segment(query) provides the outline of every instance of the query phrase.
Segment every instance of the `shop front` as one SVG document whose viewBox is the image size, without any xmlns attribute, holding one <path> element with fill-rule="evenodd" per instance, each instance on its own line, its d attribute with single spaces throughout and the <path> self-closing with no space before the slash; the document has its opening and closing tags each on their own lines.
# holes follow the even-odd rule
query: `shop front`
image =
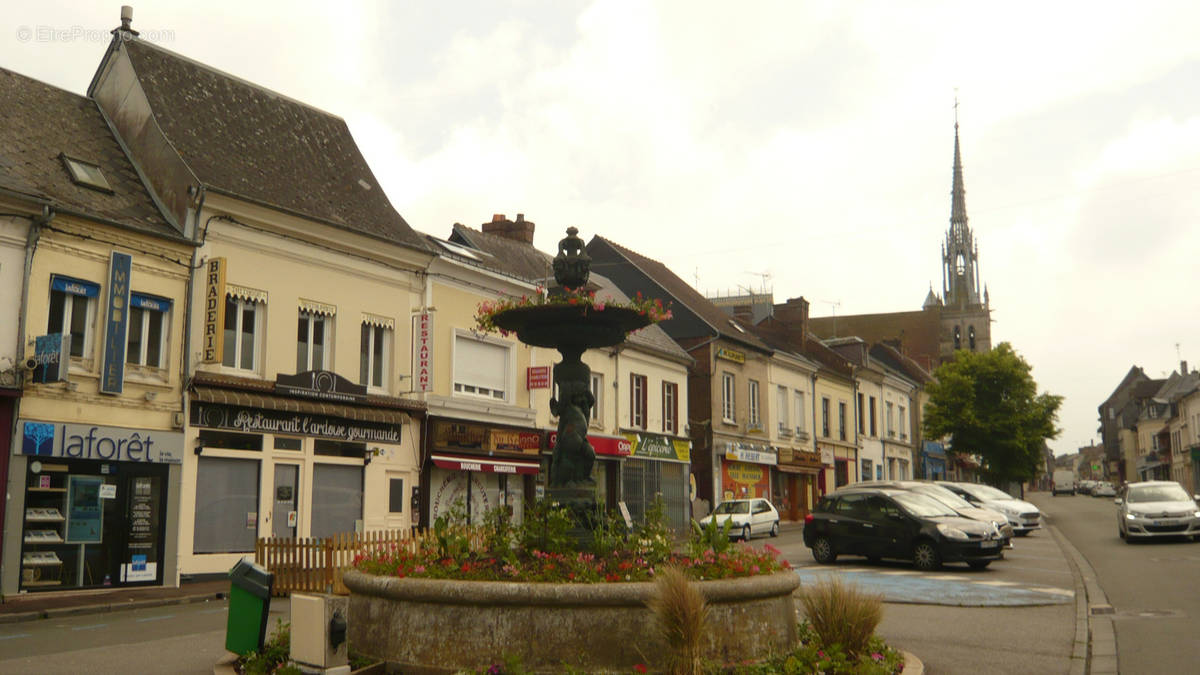
<svg viewBox="0 0 1200 675">
<path fill-rule="evenodd" d="M 187 442 L 192 452 L 186 452 L 181 540 L 184 544 L 183 571 L 191 575 L 226 571 L 244 555 L 253 555 L 258 538 L 322 538 L 359 531 L 409 529 L 413 524 L 412 494 L 418 481 L 417 431 L 423 405 L 401 399 L 366 395 L 365 388 L 323 370 L 291 376 L 279 375 L 275 383 L 198 372 L 191 385 Z"/>
<path fill-rule="evenodd" d="M 178 585 L 176 571 L 178 505 L 184 438 L 179 432 L 19 419 L 17 443 L 13 449 L 8 486 L 9 508 L 21 513 L 20 526 L 5 533 L 6 569 L 19 559 L 20 577 L 5 575 L 3 593 L 133 586 Z"/>
<path fill-rule="evenodd" d="M 941 480 L 945 479 L 947 475 L 946 466 L 946 455 L 942 444 L 934 441 L 925 441 L 922 449 L 923 478 L 930 480 Z"/>
<path fill-rule="evenodd" d="M 425 442 L 427 460 L 422 478 L 421 526 L 429 527 L 441 516 L 460 515 L 474 523 L 482 522 L 488 512 L 498 508 L 505 508 L 517 523 L 521 523 L 525 503 L 535 496 L 536 478 L 542 471 L 541 451 L 544 445 L 544 433 L 538 429 L 506 427 L 459 419 L 431 418 Z"/>
<path fill-rule="evenodd" d="M 774 447 L 764 445 L 741 442 L 726 442 L 721 465 L 721 501 L 733 499 L 758 498 L 771 499 L 771 484 L 772 468 L 778 464 L 778 456 Z"/>
<path fill-rule="evenodd" d="M 604 503 L 607 510 L 618 509 L 618 502 L 623 500 L 621 483 L 622 477 L 622 467 L 626 459 L 631 455 L 635 441 L 634 437 L 602 435 L 593 433 L 586 437 L 596 453 L 596 465 L 593 473 L 597 484 L 598 498 Z M 547 437 L 547 445 L 544 453 L 546 457 L 550 457 L 557 439 L 557 431 L 549 431 Z M 544 491 L 544 484 L 539 482 L 539 490 Z M 548 467 L 543 476 L 549 476 Z"/>
<path fill-rule="evenodd" d="M 641 433 L 624 435 L 630 445 L 630 455 L 621 468 L 622 498 L 635 522 L 641 522 L 657 497 L 662 500 L 668 525 L 677 532 L 686 532 L 690 528 L 691 486 L 690 478 L 691 444 L 689 440 L 662 435 Z"/>
<path fill-rule="evenodd" d="M 824 468 L 819 453 L 782 446 L 778 450 L 778 464 L 773 475 L 772 500 L 782 519 L 795 521 L 800 520 L 811 511 L 818 497 L 818 479 Z"/>
</svg>

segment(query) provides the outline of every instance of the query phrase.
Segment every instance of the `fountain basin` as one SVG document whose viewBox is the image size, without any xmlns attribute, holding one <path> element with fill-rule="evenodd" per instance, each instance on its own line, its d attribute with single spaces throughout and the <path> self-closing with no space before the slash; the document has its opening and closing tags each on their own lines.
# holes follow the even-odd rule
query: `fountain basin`
<svg viewBox="0 0 1200 675">
<path fill-rule="evenodd" d="M 582 350 L 612 346 L 623 342 L 627 334 L 651 324 L 647 315 L 626 307 L 606 307 L 600 311 L 589 305 L 547 304 L 534 306 L 513 308 L 498 314 L 492 319 L 497 327 L 516 333 L 520 341 L 530 345 L 549 348 L 565 347 Z"/>
<path fill-rule="evenodd" d="M 357 652 L 387 661 L 391 670 L 398 668 L 403 672 L 442 673 L 489 666 L 507 654 L 517 656 L 526 669 L 560 673 L 565 663 L 591 672 L 611 670 L 627 672 L 636 664 L 661 664 L 667 647 L 655 629 L 653 615 L 646 605 L 653 592 L 653 582 L 577 584 L 462 581 L 374 576 L 356 570 L 347 572 L 344 580 L 351 593 L 349 605 L 349 642 Z M 793 648 L 798 641 L 796 611 L 792 594 L 799 584 L 799 577 L 791 570 L 775 574 L 697 582 L 710 607 L 709 628 L 704 639 L 707 657 L 722 662 L 752 659 Z"/>
</svg>

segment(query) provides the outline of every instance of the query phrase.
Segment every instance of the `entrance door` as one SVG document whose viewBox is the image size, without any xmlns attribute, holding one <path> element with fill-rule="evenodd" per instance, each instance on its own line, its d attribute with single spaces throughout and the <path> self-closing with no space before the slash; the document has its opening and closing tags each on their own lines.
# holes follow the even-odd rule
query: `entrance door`
<svg viewBox="0 0 1200 675">
<path fill-rule="evenodd" d="M 272 512 L 272 536 L 283 538 L 295 538 L 298 522 L 298 490 L 299 466 L 291 464 L 274 464 L 274 496 Z"/>
</svg>

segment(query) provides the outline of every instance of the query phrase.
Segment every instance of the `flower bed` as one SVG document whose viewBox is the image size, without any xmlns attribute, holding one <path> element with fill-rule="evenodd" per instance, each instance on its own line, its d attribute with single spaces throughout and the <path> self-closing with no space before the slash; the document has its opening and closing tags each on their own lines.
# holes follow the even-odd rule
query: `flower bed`
<svg viewBox="0 0 1200 675">
<path fill-rule="evenodd" d="M 552 293 L 547 293 L 542 287 L 538 287 L 533 296 L 507 297 L 492 301 L 486 301 L 479 304 L 475 316 L 476 325 L 479 330 L 485 332 L 498 332 L 506 336 L 511 332 L 495 324 L 495 317 L 510 310 L 546 306 L 580 307 L 585 313 L 601 313 L 610 308 L 631 310 L 651 323 L 657 323 L 672 318 L 671 310 L 663 305 L 662 300 L 645 298 L 638 292 L 632 300 L 625 302 L 602 298 L 598 299 L 594 291 L 567 289 L 557 289 Z"/>
</svg>

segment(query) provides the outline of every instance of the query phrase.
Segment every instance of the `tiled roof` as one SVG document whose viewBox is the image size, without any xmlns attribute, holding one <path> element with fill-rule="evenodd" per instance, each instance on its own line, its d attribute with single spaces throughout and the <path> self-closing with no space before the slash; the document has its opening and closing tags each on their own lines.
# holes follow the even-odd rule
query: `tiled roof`
<svg viewBox="0 0 1200 675">
<path fill-rule="evenodd" d="M 850 315 L 831 317 L 810 317 L 809 326 L 812 333 L 825 338 L 844 336 L 856 336 L 873 343 L 899 339 L 903 353 L 915 361 L 924 369 L 931 370 L 940 360 L 939 332 L 940 320 L 937 311 L 911 311 L 873 314 Z"/>
<path fill-rule="evenodd" d="M 874 343 L 869 350 L 872 357 L 882 362 L 891 369 L 898 371 L 906 377 L 913 380 L 918 384 L 930 383 L 934 379 L 930 373 L 919 365 L 916 361 L 906 356 L 890 345 L 883 343 Z"/>
<path fill-rule="evenodd" d="M 459 223 L 455 223 L 450 241 L 459 242 L 487 253 L 490 257 L 479 264 L 531 282 L 543 281 L 553 276 L 552 256 L 537 249 L 529 244 L 500 235 L 483 232 Z"/>
<path fill-rule="evenodd" d="M 199 180 L 210 189 L 424 251 L 425 243 L 392 206 L 358 149 L 345 120 L 191 60 L 147 42 L 132 38 L 122 42 L 157 122 L 165 136 Z"/>
<path fill-rule="evenodd" d="M 598 241 L 610 247 L 666 291 L 673 305 L 672 311 L 678 313 L 682 309 L 688 311 L 711 328 L 715 333 L 765 351 L 770 351 L 770 347 L 754 334 L 751 327 L 732 317 L 714 304 L 680 278 L 662 263 L 637 253 L 596 234 L 593 239 L 593 243 Z M 604 269 L 598 269 L 602 273 L 606 273 Z M 663 298 L 664 302 L 669 298 Z"/>
<path fill-rule="evenodd" d="M 162 216 L 92 100 L 0 68 L 0 187 L 47 201 L 56 207 L 108 220 L 151 233 L 175 238 L 179 236 Z M 61 154 L 98 166 L 112 189 L 110 193 L 75 184 L 63 162 Z"/>
</svg>

